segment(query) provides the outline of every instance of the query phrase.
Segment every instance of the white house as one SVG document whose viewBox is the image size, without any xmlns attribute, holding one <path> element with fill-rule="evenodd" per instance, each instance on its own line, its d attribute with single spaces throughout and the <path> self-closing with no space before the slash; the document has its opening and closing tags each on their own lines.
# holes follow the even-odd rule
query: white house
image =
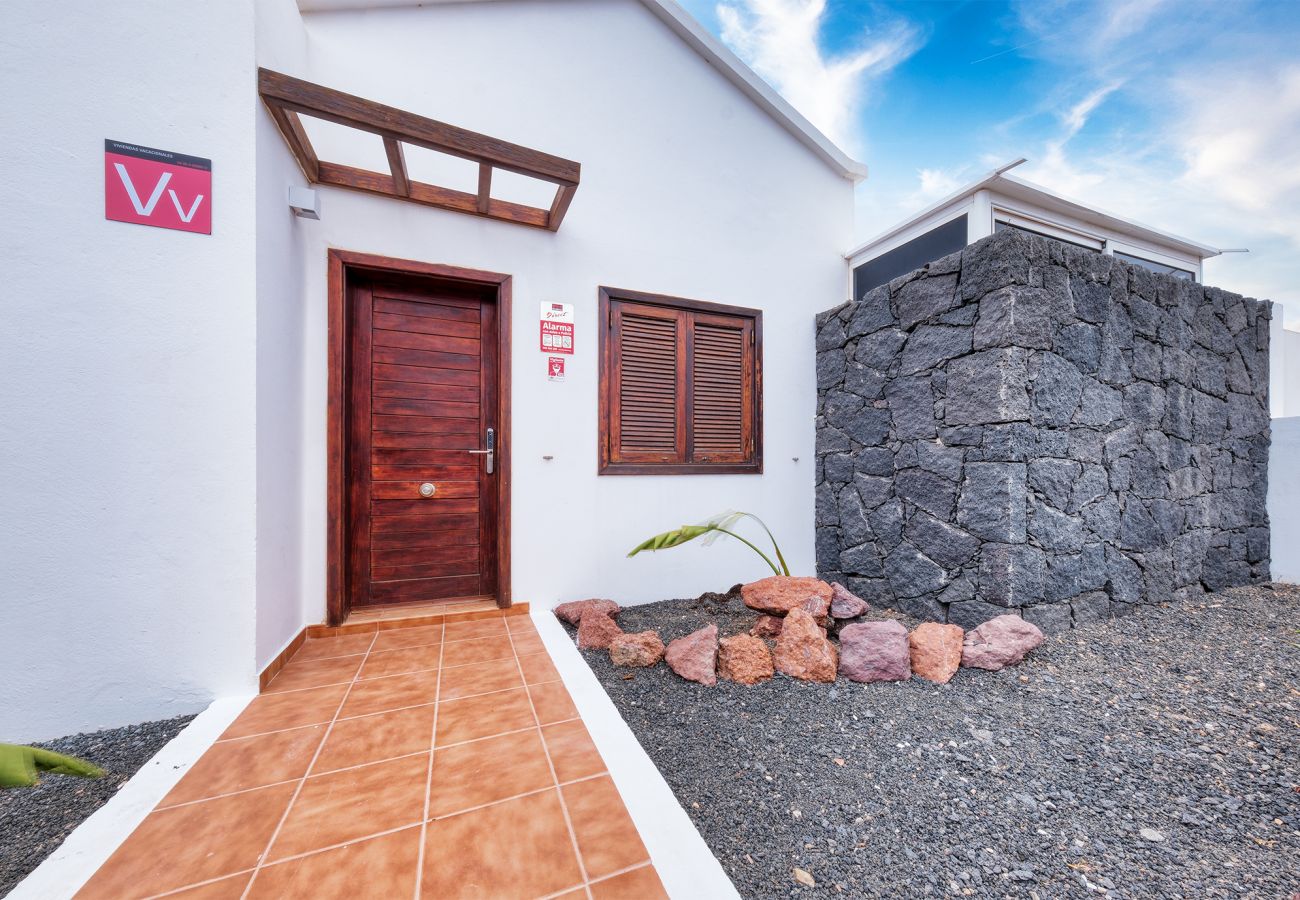
<svg viewBox="0 0 1300 900">
<path fill-rule="evenodd" d="M 0 320 L 2 462 L 0 678 L 17 701 L 0 705 L 0 735 L 27 740 L 198 710 L 214 696 L 255 690 L 259 674 L 304 628 L 368 603 L 472 595 L 543 605 L 598 594 L 633 602 L 698 594 L 763 574 L 745 548 L 722 546 L 626 559 L 627 551 L 648 535 L 734 507 L 762 514 L 779 535 L 792 568 L 812 569 L 813 313 L 844 298 L 843 250 L 852 240 L 853 186 L 865 173 L 669 0 L 434 3 L 261 0 L 241 3 L 17 4 L 0 13 L 6 37 L 0 242 L 10 270 Z M 649 378 L 606 442 L 619 397 L 599 419 L 601 351 L 619 328 L 627 334 L 626 390 Z M 401 198 L 334 186 L 356 168 L 370 171 L 360 186 L 392 190 L 396 184 L 382 136 L 397 136 L 409 187 Z M 541 349 L 541 317 L 554 303 L 572 326 L 571 345 Z M 282 98 L 329 97 L 325 122 Z M 320 166 L 297 160 L 289 144 L 301 126 Z M 719 413 L 695 427 L 686 394 Z M 350 106 L 370 132 L 339 124 L 339 107 Z M 352 319 L 363 295 L 372 333 Z M 653 358 L 637 367 L 637 328 Z M 406 551 L 438 544 L 435 563 Z M 126 223 L 106 216 L 105 203 L 125 208 Z"/>
<path fill-rule="evenodd" d="M 1165 232 L 1067 198 L 1040 186 L 1006 173 L 1027 160 L 1022 158 L 1003 166 L 970 183 L 855 247 L 846 254 L 852 272 L 854 296 L 860 296 L 874 287 L 1001 230 L 1010 228 L 1026 231 L 1117 258 L 1161 273 L 1202 280 L 1203 261 L 1225 251 Z"/>
<path fill-rule="evenodd" d="M 858 294 L 873 263 L 899 274 L 1003 227 L 1022 227 L 1196 277 L 1213 249 L 1086 208 L 998 171 L 852 252 L 854 185 L 867 174 L 670 0 L 476 0 L 245 0 L 223 3 L 132 3 L 10 4 L 0 11 L 7 113 L 0 121 L 0 249 L 9 266 L 0 318 L 0 598 L 7 620 L 0 632 L 0 738 L 23 741 L 195 711 L 217 696 L 245 693 L 306 627 L 386 604 L 470 597 L 545 605 L 598 594 L 631 604 L 716 590 L 765 574 L 755 556 L 736 544 L 625 558 L 645 536 L 731 508 L 759 513 L 776 532 L 792 570 L 813 570 L 814 313 Z"/>
</svg>

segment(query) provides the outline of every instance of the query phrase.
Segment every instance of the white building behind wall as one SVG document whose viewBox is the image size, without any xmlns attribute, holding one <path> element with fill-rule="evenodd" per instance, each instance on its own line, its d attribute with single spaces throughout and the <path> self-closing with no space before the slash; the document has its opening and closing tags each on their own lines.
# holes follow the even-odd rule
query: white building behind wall
<svg viewBox="0 0 1300 900">
<path fill-rule="evenodd" d="M 1026 231 L 1117 258 L 1165 274 L 1202 280 L 1203 261 L 1225 251 L 1141 224 L 1064 197 L 1045 188 L 1006 173 L 1026 160 L 1020 159 L 989 173 L 849 251 L 846 255 L 851 271 L 851 290 L 856 297 L 883 283 L 1008 227 Z"/>
<path fill-rule="evenodd" d="M 0 631 L 0 677 L 22 702 L 0 706 L 0 735 L 31 739 L 199 710 L 213 696 L 256 690 L 258 672 L 306 625 L 323 621 L 326 609 L 327 250 L 333 248 L 508 274 L 513 282 L 513 560 L 510 581 L 514 600 L 543 605 L 596 594 L 634 603 L 719 589 L 764 574 L 756 558 L 736 545 L 625 559 L 625 552 L 647 535 L 733 507 L 760 513 L 776 530 L 792 568 L 812 568 L 813 313 L 844 298 L 842 249 L 852 240 L 853 185 L 864 173 L 670 4 L 635 0 L 471 3 L 355 10 L 347 3 L 269 1 L 237 4 L 20 5 L 1 14 L 9 49 L 1 62 L 12 108 L 4 118 L 0 202 L 9 211 L 0 238 L 11 271 L 0 323 L 5 492 L 0 567 L 7 626 Z M 597 476 L 597 289 L 600 284 L 762 310 L 765 332 L 761 475 Z M 557 233 L 321 186 L 319 221 L 292 216 L 286 192 L 307 182 L 257 93 L 259 66 L 581 162 L 582 182 Z M 199 235 L 104 220 L 102 150 L 106 137 L 213 159 L 213 234 Z M 573 303 L 577 342 L 564 383 L 548 381 L 537 339 L 540 302 Z M 319 151 L 354 165 L 383 166 L 383 148 L 318 128 Z M 523 182 L 500 177 L 500 191 L 528 203 Z M 455 180 L 462 172 L 450 164 L 428 175 Z"/>
</svg>

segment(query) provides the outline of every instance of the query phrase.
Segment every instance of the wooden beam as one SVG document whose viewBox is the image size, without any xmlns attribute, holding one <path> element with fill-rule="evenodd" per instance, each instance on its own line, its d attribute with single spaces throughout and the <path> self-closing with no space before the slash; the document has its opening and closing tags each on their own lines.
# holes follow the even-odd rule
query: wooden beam
<svg viewBox="0 0 1300 900">
<path fill-rule="evenodd" d="M 259 92 L 268 105 L 275 105 L 385 137 L 457 156 L 561 185 L 577 186 L 580 178 L 580 165 L 576 162 L 454 126 L 262 68 L 259 72 Z"/>
<path fill-rule="evenodd" d="M 491 200 L 486 211 L 479 211 L 479 195 L 412 181 L 409 195 L 399 194 L 392 176 L 340 164 L 321 162 L 319 166 L 319 183 L 407 200 L 424 205 L 542 228 L 549 228 L 550 215 L 547 210 L 500 200 Z"/>
<path fill-rule="evenodd" d="M 478 211 L 482 214 L 486 214 L 490 208 L 491 198 L 490 194 L 492 177 L 492 166 L 480 162 L 479 170 L 477 203 Z"/>
<path fill-rule="evenodd" d="M 319 161 L 297 113 L 269 103 L 267 108 L 300 167 L 309 181 L 315 183 L 318 179 Z"/>
<path fill-rule="evenodd" d="M 397 193 L 407 196 L 411 194 L 411 185 L 408 175 L 402 145 L 397 141 L 390 138 L 384 138 L 383 141 L 391 173 Z"/>
<path fill-rule="evenodd" d="M 576 191 L 576 186 L 562 186 L 558 187 L 547 216 L 547 228 L 552 231 L 557 231 L 567 212 Z"/>
</svg>

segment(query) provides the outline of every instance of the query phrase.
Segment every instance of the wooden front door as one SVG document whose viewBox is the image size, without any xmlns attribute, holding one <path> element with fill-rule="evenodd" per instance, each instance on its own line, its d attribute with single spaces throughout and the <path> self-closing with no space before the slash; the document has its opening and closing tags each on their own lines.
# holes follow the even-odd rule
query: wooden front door
<svg viewBox="0 0 1300 900">
<path fill-rule="evenodd" d="M 502 424 L 496 420 L 500 385 L 497 294 L 495 286 L 432 278 L 398 278 L 381 274 L 349 273 L 347 284 L 348 340 L 346 370 L 347 433 L 346 490 L 348 507 L 345 588 L 350 608 L 464 597 L 499 596 L 498 571 Z"/>
</svg>

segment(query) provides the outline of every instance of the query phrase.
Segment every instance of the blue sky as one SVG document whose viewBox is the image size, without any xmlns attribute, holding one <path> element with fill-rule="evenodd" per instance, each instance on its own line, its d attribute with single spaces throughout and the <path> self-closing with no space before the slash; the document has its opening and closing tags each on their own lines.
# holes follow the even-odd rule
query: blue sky
<svg viewBox="0 0 1300 900">
<path fill-rule="evenodd" d="M 1251 0 L 915 0 L 909 3 L 856 0 L 684 0 L 688 10 L 834 140 L 872 169 L 858 196 L 858 238 L 866 238 L 1006 161 L 1029 157 L 1016 174 L 1112 212 L 1209 244 L 1252 250 L 1208 261 L 1205 280 L 1251 295 L 1286 301 L 1288 319 L 1300 318 L 1300 3 Z"/>
</svg>

